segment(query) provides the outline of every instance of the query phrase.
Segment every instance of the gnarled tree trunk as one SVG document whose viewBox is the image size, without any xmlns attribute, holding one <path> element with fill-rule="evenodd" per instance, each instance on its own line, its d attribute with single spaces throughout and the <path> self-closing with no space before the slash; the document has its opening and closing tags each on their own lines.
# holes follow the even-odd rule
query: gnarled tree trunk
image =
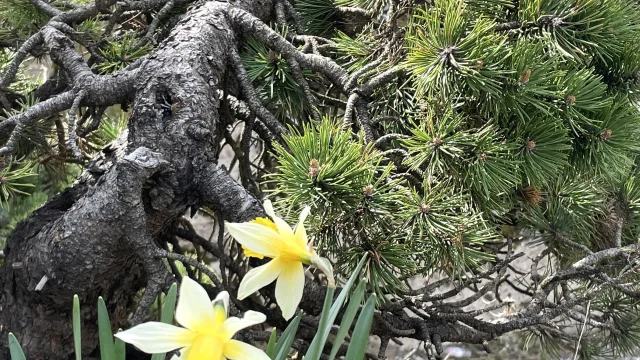
<svg viewBox="0 0 640 360">
<path fill-rule="evenodd" d="M 73 43 L 51 25 L 43 31 L 45 41 L 55 62 L 64 66 L 78 90 L 55 98 L 64 104 L 80 99 L 80 104 L 115 103 L 132 99 L 132 108 L 127 141 L 118 149 L 107 149 L 74 186 L 59 195 L 20 224 L 8 240 L 5 260 L 0 279 L 3 290 L 0 299 L 0 337 L 3 343 L 3 359 L 8 357 L 6 342 L 8 332 L 16 333 L 29 359 L 66 359 L 72 355 L 71 314 L 73 295 L 78 294 L 83 305 L 83 338 L 85 351 L 94 351 L 97 345 L 96 302 L 99 295 L 106 299 L 115 329 L 127 325 L 135 294 L 143 287 L 147 288 L 140 304 L 150 304 L 160 290 L 170 285 L 170 276 L 163 264 L 154 239 L 192 207 L 206 205 L 223 213 L 226 220 L 243 221 L 262 214 L 260 203 L 216 165 L 221 135 L 220 128 L 227 125 L 220 119 L 218 91 L 229 80 L 227 75 L 229 52 L 236 48 L 236 32 L 226 16 L 231 4 L 220 2 L 207 2 L 194 6 L 158 49 L 136 68 L 116 77 L 104 78 L 92 74 L 73 49 Z M 269 0 L 235 4 L 261 17 L 267 16 L 271 8 Z M 137 313 L 134 321 L 142 318 Z"/>
</svg>

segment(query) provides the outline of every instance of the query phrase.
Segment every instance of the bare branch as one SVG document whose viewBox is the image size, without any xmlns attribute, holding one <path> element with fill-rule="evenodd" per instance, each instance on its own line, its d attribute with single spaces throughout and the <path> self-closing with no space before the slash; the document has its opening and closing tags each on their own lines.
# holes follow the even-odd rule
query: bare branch
<svg viewBox="0 0 640 360">
<path fill-rule="evenodd" d="M 75 124 L 76 112 L 78 111 L 80 103 L 86 95 L 86 90 L 80 90 L 76 96 L 68 113 L 68 138 L 69 146 L 72 150 L 75 157 L 80 160 L 82 159 L 82 155 L 78 147 L 77 142 L 77 137 L 75 129 Z"/>
</svg>

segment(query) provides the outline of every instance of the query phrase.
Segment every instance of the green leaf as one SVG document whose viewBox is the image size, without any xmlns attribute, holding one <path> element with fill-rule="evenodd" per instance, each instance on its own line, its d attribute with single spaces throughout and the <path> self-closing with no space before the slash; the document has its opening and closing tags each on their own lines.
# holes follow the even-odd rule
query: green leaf
<svg viewBox="0 0 640 360">
<path fill-rule="evenodd" d="M 176 306 L 177 292 L 177 285 L 175 282 L 171 287 L 165 298 L 164 305 L 163 303 L 162 311 L 161 322 L 169 324 L 173 321 Z"/>
<path fill-rule="evenodd" d="M 74 295 L 73 303 L 72 322 L 74 341 L 75 356 L 76 360 L 82 360 L 81 349 L 81 334 L 80 311 L 80 305 L 78 296 Z"/>
<path fill-rule="evenodd" d="M 163 303 L 162 309 L 161 322 L 169 324 L 172 322 L 174 316 L 176 305 L 177 289 L 177 285 L 175 282 L 171 287 L 165 298 L 164 305 Z M 151 360 L 164 360 L 166 356 L 166 353 L 160 353 L 158 354 L 154 354 L 151 358 Z"/>
<path fill-rule="evenodd" d="M 366 260 L 366 255 L 363 256 L 358 265 L 336 299 L 335 303 L 331 307 L 331 303 L 335 289 L 334 287 L 328 287 L 317 333 L 312 342 L 305 356 L 305 360 L 319 360 L 324 345 L 328 337 L 330 330 L 347 295 Z"/>
<path fill-rule="evenodd" d="M 275 349 L 277 332 L 275 328 L 274 328 L 271 333 L 268 344 L 267 345 L 266 353 L 269 357 L 273 359 L 275 354 Z"/>
<path fill-rule="evenodd" d="M 8 337 L 9 341 L 9 345 L 11 357 L 12 360 L 26 360 L 25 356 L 19 343 L 15 336 L 14 337 L 13 333 L 9 333 Z"/>
<path fill-rule="evenodd" d="M 98 326 L 100 346 L 100 350 L 101 360 L 115 360 L 115 350 L 110 321 L 109 318 L 105 303 L 102 297 L 99 297 L 98 302 Z"/>
<path fill-rule="evenodd" d="M 365 279 L 362 279 L 350 299 L 344 314 L 337 333 L 334 340 L 332 349 L 328 360 L 333 360 L 346 336 L 357 313 L 364 295 L 366 284 Z"/>
<path fill-rule="evenodd" d="M 294 318 L 294 319 L 287 327 L 276 344 L 274 348 L 275 358 L 271 358 L 274 360 L 285 360 L 286 358 L 292 343 L 295 338 L 296 332 L 300 323 L 301 318 L 300 314 Z"/>
<path fill-rule="evenodd" d="M 320 359 L 322 350 L 327 338 L 333 322 L 331 318 L 332 303 L 335 287 L 331 286 L 327 288 L 326 294 L 317 332 L 304 358 L 306 360 L 316 360 Z M 337 305 L 339 302 L 336 302 Z"/>
<path fill-rule="evenodd" d="M 372 294 L 368 299 L 361 313 L 355 326 L 351 340 L 344 360 L 361 360 L 364 358 L 371 328 L 375 307 L 375 294 Z"/>
<path fill-rule="evenodd" d="M 115 340 L 115 356 L 116 360 L 125 360 L 126 353 L 125 344 L 121 339 L 117 338 Z M 122 329 L 118 329 L 118 333 L 122 331 Z"/>
</svg>

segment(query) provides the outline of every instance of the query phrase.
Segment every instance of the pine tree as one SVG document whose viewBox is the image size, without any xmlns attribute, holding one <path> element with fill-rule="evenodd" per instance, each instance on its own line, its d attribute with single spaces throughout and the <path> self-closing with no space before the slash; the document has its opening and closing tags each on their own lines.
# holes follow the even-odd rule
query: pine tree
<svg viewBox="0 0 640 360">
<path fill-rule="evenodd" d="M 222 81 L 207 72 L 213 107 L 205 109 L 216 121 L 199 126 L 198 105 L 170 96 L 172 89 L 154 88 L 155 98 L 132 95 L 107 104 L 79 94 L 70 65 L 54 54 L 48 78 L 33 78 L 28 64 L 45 63 L 55 49 L 41 29 L 53 28 L 73 44 L 91 73 L 113 82 L 116 76 L 155 77 L 144 66 L 176 39 L 202 3 L 175 0 L 150 2 L 9 0 L 0 9 L 0 103 L 5 108 L 0 118 L 0 208 L 0 243 L 6 242 L 19 220 L 96 169 L 93 165 L 128 134 L 130 139 L 147 130 L 136 117 L 155 112 L 158 149 L 170 148 L 185 159 L 196 153 L 168 140 L 171 122 L 181 121 L 189 136 L 205 138 L 216 163 L 243 186 L 237 198 L 272 199 L 291 224 L 306 205 L 312 208 L 307 230 L 319 252 L 333 261 L 337 274 L 347 278 L 365 254 L 367 290 L 377 295 L 378 315 L 372 333 L 382 338 L 381 358 L 391 338 L 406 337 L 424 341 L 427 353 L 442 353 L 442 342 L 486 343 L 506 333 L 517 332 L 527 346 L 537 343 L 546 359 L 574 352 L 582 359 L 637 354 L 640 334 L 639 237 L 640 231 L 640 109 L 640 2 L 623 0 L 275 0 L 268 16 L 249 22 L 236 12 L 228 16 L 236 47 L 227 54 L 204 54 L 190 63 L 204 61 L 215 71 L 226 71 Z M 181 183 L 193 180 L 151 178 L 144 191 L 148 218 L 183 207 L 210 218 L 215 224 L 209 240 L 176 214 L 151 232 L 174 276 L 202 277 L 207 259 L 220 259 L 221 284 L 208 275 L 206 284 L 233 288 L 248 266 L 241 248 L 224 236 L 224 219 L 246 216 L 243 207 L 190 198 L 203 195 Z M 75 91 L 68 106 L 17 119 L 67 91 Z M 268 309 L 274 298 L 269 289 L 242 306 Z M 152 201 L 155 195 L 181 188 L 179 205 Z M 525 248 L 534 265 L 524 272 L 513 267 L 524 255 L 515 251 Z M 526 296 L 527 305 L 514 310 L 507 294 L 517 292 Z M 94 6 L 94 10 L 73 21 L 55 17 Z M 496 300 L 476 311 L 466 308 L 492 294 Z M 300 307 L 314 317 L 313 297 Z M 422 289 L 407 280 L 417 277 L 426 279 Z M 177 58 L 174 65 L 178 68 L 187 59 Z M 180 78 L 175 86 L 192 86 Z M 495 311 L 503 314 L 487 321 Z"/>
</svg>

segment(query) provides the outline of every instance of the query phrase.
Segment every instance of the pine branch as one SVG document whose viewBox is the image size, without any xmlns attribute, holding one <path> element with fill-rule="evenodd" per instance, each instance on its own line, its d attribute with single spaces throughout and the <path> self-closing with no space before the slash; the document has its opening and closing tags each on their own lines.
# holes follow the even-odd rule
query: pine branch
<svg viewBox="0 0 640 360">
<path fill-rule="evenodd" d="M 233 23 L 240 27 L 247 33 L 251 34 L 259 40 L 265 43 L 271 48 L 281 53 L 287 57 L 292 57 L 296 59 L 302 67 L 307 67 L 324 75 L 336 86 L 344 91 L 347 77 L 347 72 L 332 60 L 315 54 L 305 54 L 298 51 L 295 47 L 257 18 L 250 14 L 242 10 L 233 7 L 229 12 L 229 16 Z"/>
<path fill-rule="evenodd" d="M 262 105 L 258 96 L 248 76 L 237 51 L 231 50 L 229 57 L 231 65 L 238 79 L 238 82 L 245 97 L 250 110 L 262 120 L 277 137 L 280 137 L 284 134 L 288 133 L 288 130 L 282 126 L 274 116 Z"/>
</svg>

